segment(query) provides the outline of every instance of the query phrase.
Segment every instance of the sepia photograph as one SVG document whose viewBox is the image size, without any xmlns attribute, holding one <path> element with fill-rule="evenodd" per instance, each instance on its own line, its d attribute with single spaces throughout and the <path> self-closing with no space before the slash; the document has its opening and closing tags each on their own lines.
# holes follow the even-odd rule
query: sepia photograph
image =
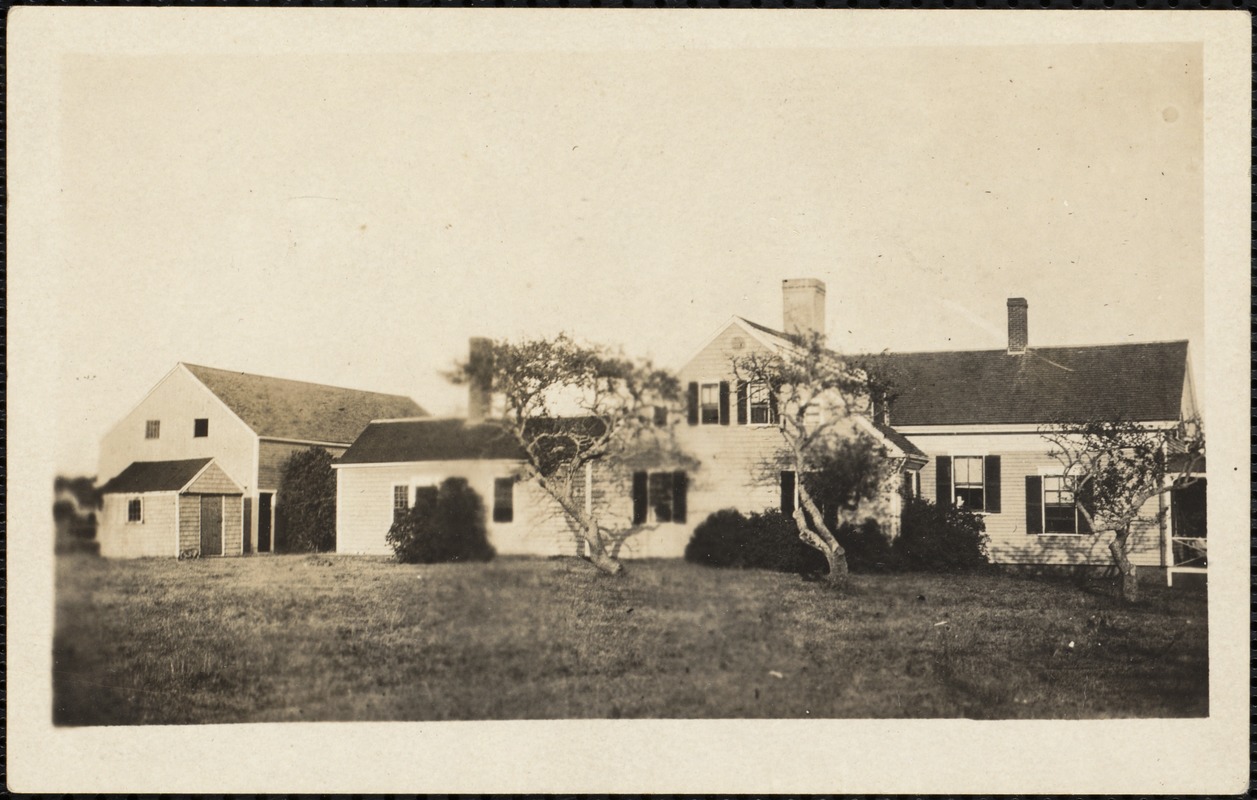
<svg viewBox="0 0 1257 800">
<path fill-rule="evenodd" d="M 67 773 L 27 758 L 22 789 L 157 791 L 651 790 L 976 791 L 1241 791 L 1246 784 L 1247 454 L 1247 16 L 1115 12 L 1097 26 L 1081 14 L 947 13 L 414 10 L 355 14 L 246 9 L 20 9 L 10 16 L 11 320 L 10 511 L 39 510 L 9 535 L 10 695 L 33 680 L 16 747 L 89 752 Z M 910 746 L 958 771 L 955 782 L 931 783 L 939 771 L 889 777 Z M 148 765 L 144 752 L 215 749 L 228 766 Z M 1003 752 L 1007 783 L 984 782 L 982 763 Z M 1091 750 L 1088 767 L 1063 777 L 1050 766 Z M 506 741 L 497 764 L 474 752 Z M 826 739 L 844 764 L 825 768 Z"/>
</svg>

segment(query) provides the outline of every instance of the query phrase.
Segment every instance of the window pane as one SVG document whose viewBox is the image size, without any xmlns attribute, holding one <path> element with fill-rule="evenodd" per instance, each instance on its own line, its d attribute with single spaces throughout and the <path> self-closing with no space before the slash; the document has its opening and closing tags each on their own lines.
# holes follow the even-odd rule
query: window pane
<svg viewBox="0 0 1257 800">
<path fill-rule="evenodd" d="M 960 506 L 967 509 L 978 511 L 984 509 L 984 492 L 982 488 L 970 488 L 957 486 L 956 490 L 956 494 Z"/>
<path fill-rule="evenodd" d="M 1045 519 L 1045 532 L 1052 533 L 1076 533 L 1075 512 L 1074 508 L 1071 504 L 1067 506 L 1061 505 L 1045 505 L 1044 511 Z"/>
<path fill-rule="evenodd" d="M 146 439 L 156 439 L 160 437 L 160 420 L 150 420 L 146 422 Z"/>
<path fill-rule="evenodd" d="M 402 486 L 395 486 L 393 492 L 393 507 L 396 509 L 404 509 L 408 507 L 408 486 L 400 485 Z"/>
<path fill-rule="evenodd" d="M 671 522 L 673 518 L 673 499 L 672 494 L 673 480 L 672 473 L 661 472 L 650 474 L 648 480 L 648 502 L 654 513 L 655 522 Z"/>
<path fill-rule="evenodd" d="M 493 521 L 503 523 L 513 521 L 513 497 L 514 479 L 508 478 L 499 478 L 494 481 L 494 498 Z"/>
<path fill-rule="evenodd" d="M 706 383 L 701 386 L 700 395 L 700 422 L 704 424 L 719 424 L 720 420 L 719 411 L 719 384 L 713 383 Z"/>
</svg>

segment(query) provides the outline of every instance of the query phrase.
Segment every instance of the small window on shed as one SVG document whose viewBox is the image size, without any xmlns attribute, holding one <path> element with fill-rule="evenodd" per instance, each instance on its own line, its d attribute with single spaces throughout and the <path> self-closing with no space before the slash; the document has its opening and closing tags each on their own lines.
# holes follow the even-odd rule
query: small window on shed
<svg viewBox="0 0 1257 800">
<path fill-rule="evenodd" d="M 194 438 L 203 438 L 208 436 L 209 420 L 206 418 L 198 418 L 194 420 Z"/>
<path fill-rule="evenodd" d="M 515 482 L 515 478 L 497 478 L 494 482 L 493 522 L 498 523 L 508 523 L 513 522 L 513 493 Z"/>
<path fill-rule="evenodd" d="M 158 439 L 160 436 L 160 420 L 146 420 L 145 439 Z"/>
<path fill-rule="evenodd" d="M 142 504 L 142 498 L 132 498 L 128 501 L 127 510 L 127 523 L 140 523 L 143 521 Z"/>
<path fill-rule="evenodd" d="M 395 522 L 406 513 L 409 507 L 409 487 L 406 485 L 397 485 L 393 487 L 393 518 Z"/>
</svg>

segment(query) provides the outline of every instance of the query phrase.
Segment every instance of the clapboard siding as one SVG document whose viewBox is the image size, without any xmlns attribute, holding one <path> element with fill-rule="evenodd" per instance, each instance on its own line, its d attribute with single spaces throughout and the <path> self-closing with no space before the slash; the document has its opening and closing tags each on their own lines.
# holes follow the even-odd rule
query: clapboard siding
<svg viewBox="0 0 1257 800">
<path fill-rule="evenodd" d="M 141 495 L 107 494 L 103 498 L 98 534 L 101 556 L 127 558 L 153 556 L 174 556 L 176 548 L 177 524 L 174 494 L 150 494 Z M 139 523 L 127 523 L 128 501 L 137 496 L 143 500 L 143 521 Z"/>
<path fill-rule="evenodd" d="M 102 440 L 97 479 L 104 483 L 135 461 L 158 461 L 213 457 L 221 468 L 246 492 L 253 488 L 254 468 L 253 458 L 255 434 L 181 364 L 166 376 L 127 416 L 110 430 Z M 208 437 L 194 437 L 194 419 L 209 419 Z M 160 421 L 160 436 L 155 439 L 146 439 L 146 423 L 149 419 Z"/>
<path fill-rule="evenodd" d="M 277 442 L 264 439 L 259 441 L 258 462 L 258 486 L 260 490 L 272 492 L 278 490 L 285 462 L 292 454 L 306 450 L 313 446 L 326 450 L 335 458 L 344 453 L 349 446 L 317 445 Z"/>
<path fill-rule="evenodd" d="M 1038 434 L 987 434 L 923 435 L 904 430 L 905 434 L 931 458 L 921 474 L 922 495 L 934 501 L 938 455 L 999 455 L 1001 465 L 1001 513 L 983 513 L 991 558 L 995 563 L 1059 565 L 1106 565 L 1112 562 L 1107 548 L 1113 537 L 1111 533 L 1098 535 L 1032 534 L 1026 531 L 1026 475 L 1041 475 L 1041 469 L 1052 470 L 1061 466 L 1050 454 L 1049 444 Z M 1139 566 L 1162 566 L 1160 526 L 1153 524 L 1140 524 L 1133 535 L 1134 544 L 1130 559 Z M 1156 515 L 1161 499 L 1153 498 L 1145 508 L 1145 515 Z"/>
<path fill-rule="evenodd" d="M 503 461 L 459 461 L 455 462 L 417 462 L 413 464 L 380 466 L 370 465 L 347 465 L 337 468 L 337 553 L 390 555 L 392 551 L 385 538 L 392 522 L 393 486 L 406 485 L 411 499 L 416 486 L 438 485 L 449 476 L 465 477 L 485 503 L 487 536 L 497 552 L 503 555 L 575 555 L 578 551 L 576 536 L 559 507 L 537 486 L 525 482 L 516 485 L 514 495 L 514 520 L 506 524 L 492 521 L 494 479 L 513 476 L 519 468 L 515 463 Z"/>
</svg>

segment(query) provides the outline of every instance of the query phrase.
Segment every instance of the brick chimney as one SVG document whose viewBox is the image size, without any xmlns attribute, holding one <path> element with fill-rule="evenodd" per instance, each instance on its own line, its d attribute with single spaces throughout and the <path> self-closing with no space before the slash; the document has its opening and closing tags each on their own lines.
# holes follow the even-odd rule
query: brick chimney
<svg viewBox="0 0 1257 800">
<path fill-rule="evenodd" d="M 1026 351 L 1028 343 L 1028 304 L 1026 298 L 1009 298 L 1007 302 L 1008 316 L 1008 354 L 1022 354 Z"/>
<path fill-rule="evenodd" d="M 801 279 L 787 279 L 782 281 L 783 305 L 783 323 L 784 331 L 789 334 L 806 334 L 814 332 L 825 333 L 825 301 L 826 287 L 822 280 L 811 278 Z"/>
<path fill-rule="evenodd" d="M 481 337 L 472 337 L 469 341 L 468 379 L 468 422 L 474 424 L 483 422 L 490 412 L 491 404 L 492 369 L 492 340 Z"/>
</svg>

